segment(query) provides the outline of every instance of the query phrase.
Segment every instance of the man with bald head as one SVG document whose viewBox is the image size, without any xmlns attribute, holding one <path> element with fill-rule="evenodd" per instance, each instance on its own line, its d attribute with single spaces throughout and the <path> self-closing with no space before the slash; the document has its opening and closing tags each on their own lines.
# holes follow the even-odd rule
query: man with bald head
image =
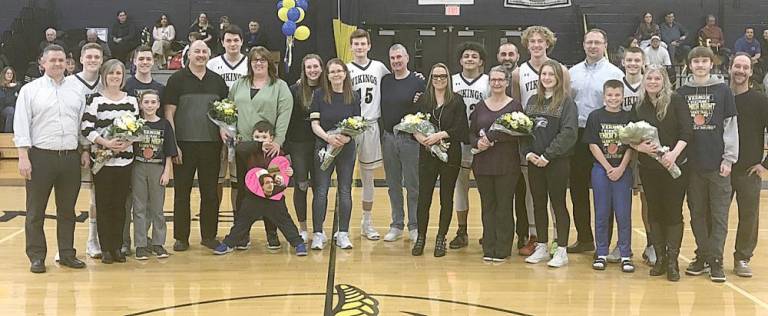
<svg viewBox="0 0 768 316">
<path fill-rule="evenodd" d="M 212 53 L 204 41 L 198 40 L 192 43 L 188 51 L 189 66 L 176 72 L 169 78 L 162 97 L 162 103 L 165 109 L 165 116 L 174 128 L 178 147 L 178 156 L 174 157 L 174 237 L 176 241 L 173 247 L 174 251 L 186 251 L 189 247 L 190 225 L 190 195 L 195 174 L 197 173 L 200 193 L 200 217 L 201 245 L 213 249 L 220 244 L 216 240 L 218 221 L 218 213 L 217 182 L 220 165 L 221 140 L 218 127 L 206 118 L 209 106 L 212 102 L 227 98 L 228 88 L 222 77 L 205 67 Z"/>
<path fill-rule="evenodd" d="M 111 58 L 111 51 L 108 44 L 104 41 L 98 38 L 98 35 L 95 29 L 88 29 L 86 32 L 86 39 L 82 41 L 78 45 L 81 50 L 86 43 L 96 43 L 102 47 L 103 57 L 105 61 Z"/>
<path fill-rule="evenodd" d="M 42 41 L 39 46 L 39 52 L 41 52 L 48 46 L 54 44 L 58 45 L 64 49 L 65 54 L 70 54 L 66 46 L 62 40 L 57 39 L 58 33 L 56 29 L 52 28 L 47 28 L 45 31 L 45 40 Z"/>
</svg>

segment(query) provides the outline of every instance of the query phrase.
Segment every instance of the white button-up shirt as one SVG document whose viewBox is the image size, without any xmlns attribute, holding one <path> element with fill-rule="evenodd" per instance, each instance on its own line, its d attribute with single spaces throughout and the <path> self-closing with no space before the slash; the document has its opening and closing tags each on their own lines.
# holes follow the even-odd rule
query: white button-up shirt
<svg viewBox="0 0 768 316">
<path fill-rule="evenodd" d="M 588 116 L 591 112 L 604 106 L 603 97 L 603 86 L 605 82 L 611 79 L 622 80 L 624 76 L 623 72 L 617 67 L 610 63 L 606 57 L 593 64 L 588 64 L 585 60 L 569 69 L 569 73 L 571 78 L 571 92 L 578 109 L 578 126 L 581 128 L 585 127 Z"/>
<path fill-rule="evenodd" d="M 50 150 L 74 150 L 78 148 L 78 141 L 80 134 L 81 117 L 85 108 L 85 100 L 80 83 L 73 78 L 69 77 L 58 83 L 45 74 L 43 77 L 34 80 L 21 88 L 16 104 L 14 120 L 14 140 L 16 147 L 33 147 Z"/>
</svg>

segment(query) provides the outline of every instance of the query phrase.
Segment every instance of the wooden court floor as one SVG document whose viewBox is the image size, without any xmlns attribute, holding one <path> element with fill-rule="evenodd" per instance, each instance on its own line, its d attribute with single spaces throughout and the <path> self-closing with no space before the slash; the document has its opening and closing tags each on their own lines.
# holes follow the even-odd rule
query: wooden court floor
<svg viewBox="0 0 768 316">
<path fill-rule="evenodd" d="M 505 263 L 489 265 L 481 260 L 482 250 L 477 240 L 481 233 L 479 198 L 475 189 L 471 190 L 470 247 L 451 251 L 443 258 L 432 257 L 437 213 L 434 206 L 425 256 L 413 258 L 410 254 L 411 242 L 405 238 L 394 242 L 370 241 L 360 238 L 360 187 L 353 190 L 354 207 L 350 232 L 355 249 L 313 251 L 306 257 L 295 257 L 282 236 L 283 248 L 278 251 L 266 250 L 263 225 L 258 222 L 252 231 L 253 246 L 248 251 L 237 251 L 225 256 L 215 256 L 199 245 L 198 222 L 193 222 L 191 249 L 162 260 L 151 258 L 146 261 L 129 260 L 124 264 L 105 265 L 96 260 L 86 259 L 86 270 L 73 270 L 53 263 L 56 246 L 54 220 L 47 220 L 45 229 L 48 239 L 47 273 L 39 275 L 28 272 L 29 263 L 24 253 L 24 217 L 13 211 L 24 211 L 24 189 L 20 186 L 0 186 L 0 210 L 4 212 L 0 227 L 0 315 L 161 315 L 322 315 L 327 298 L 333 299 L 328 306 L 353 308 L 337 315 L 658 315 L 768 315 L 768 238 L 766 216 L 762 216 L 760 239 L 752 264 L 755 274 L 754 278 L 739 278 L 731 272 L 737 213 L 732 205 L 725 260 L 728 281 L 723 284 L 711 283 L 706 276 L 695 277 L 685 276 L 677 283 L 647 276 L 649 268 L 639 262 L 645 240 L 639 209 L 639 199 L 635 197 L 633 213 L 633 248 L 638 269 L 634 274 L 621 273 L 616 263 L 601 272 L 591 270 L 591 253 L 570 255 L 570 264 L 564 268 L 552 269 L 543 264 L 529 265 L 516 255 Z M 383 236 L 387 230 L 390 216 L 386 188 L 377 188 L 374 209 L 376 227 Z M 681 269 L 685 267 L 693 255 L 694 245 L 691 231 L 687 226 L 682 250 Z M 76 246 L 79 258 L 83 258 L 88 229 L 85 222 L 76 225 Z M 88 207 L 89 190 L 83 188 L 78 200 L 77 213 L 84 212 Z M 218 231 L 220 238 L 227 233 L 231 224 L 224 213 Z M 167 192 L 166 210 L 170 216 L 172 193 L 171 188 Z M 171 250 L 173 225 L 169 222 L 167 249 Z M 325 229 L 330 232 L 333 213 L 329 211 Z M 222 210 L 232 209 L 225 201 Z M 335 275 L 328 283 L 329 272 Z M 768 203 L 764 192 L 763 205 Z M 193 202 L 198 197 L 193 190 Z"/>
</svg>

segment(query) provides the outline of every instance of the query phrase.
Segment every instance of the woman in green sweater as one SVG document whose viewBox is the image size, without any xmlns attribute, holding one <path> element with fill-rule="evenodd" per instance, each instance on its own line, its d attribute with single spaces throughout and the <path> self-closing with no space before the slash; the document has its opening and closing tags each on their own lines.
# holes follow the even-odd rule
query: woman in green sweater
<svg viewBox="0 0 768 316">
<path fill-rule="evenodd" d="M 293 100 L 288 84 L 277 77 L 277 66 L 269 60 L 271 52 L 264 47 L 258 46 L 250 50 L 248 54 L 248 74 L 237 80 L 230 89 L 229 99 L 234 101 L 238 110 L 237 133 L 238 139 L 249 142 L 253 133 L 253 126 L 260 121 L 269 121 L 275 128 L 274 141 L 263 144 L 264 152 L 273 157 L 280 153 L 285 139 L 290 121 L 293 104 Z M 268 249 L 279 249 L 280 245 L 275 225 L 265 219 L 265 227 L 267 234 Z M 236 166 L 238 180 L 244 175 L 244 166 Z M 237 203 L 239 204 L 243 197 L 242 190 L 237 193 Z M 249 241 L 245 240 L 242 245 L 247 245 Z"/>
</svg>

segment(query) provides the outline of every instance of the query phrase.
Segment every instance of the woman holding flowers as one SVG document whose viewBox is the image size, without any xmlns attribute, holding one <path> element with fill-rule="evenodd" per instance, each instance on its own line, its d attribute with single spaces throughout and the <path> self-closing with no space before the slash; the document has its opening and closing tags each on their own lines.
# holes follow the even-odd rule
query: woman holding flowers
<svg viewBox="0 0 768 316">
<path fill-rule="evenodd" d="M 88 98 L 81 125 L 82 135 L 97 146 L 92 147 L 91 158 L 97 162 L 107 157 L 103 162 L 103 167 L 95 173 L 94 179 L 96 208 L 100 211 L 97 220 L 98 233 L 101 246 L 103 263 L 125 262 L 126 258 L 121 252 L 123 226 L 126 219 L 125 207 L 132 175 L 133 150 L 131 141 L 121 137 L 110 137 L 106 131 L 122 130 L 137 136 L 140 123 L 137 119 L 139 112 L 137 99 L 120 90 L 124 86 L 125 65 L 114 58 L 104 63 L 100 70 L 101 81 L 105 84 L 102 92 L 93 95 Z"/>
<path fill-rule="evenodd" d="M 327 237 L 323 231 L 323 224 L 325 219 L 328 201 L 327 197 L 333 171 L 336 169 L 339 201 L 338 209 L 339 213 L 339 230 L 336 236 L 336 245 L 343 249 L 351 249 L 353 246 L 349 238 L 349 226 L 352 204 L 351 191 L 352 179 L 355 162 L 355 143 L 353 139 L 341 133 L 328 133 L 343 121 L 353 120 L 361 115 L 360 99 L 358 95 L 353 92 L 348 69 L 342 60 L 335 58 L 328 61 L 322 81 L 322 89 L 314 93 L 309 116 L 311 120 L 312 130 L 317 137 L 315 147 L 314 174 L 315 172 L 312 211 L 314 232 L 311 248 L 317 250 L 323 249 Z M 327 169 L 320 168 L 323 161 L 320 157 L 320 152 L 325 150 L 327 145 L 336 148 L 341 148 Z"/>
<path fill-rule="evenodd" d="M 468 143 L 468 123 L 466 117 L 466 106 L 461 96 L 451 91 L 452 83 L 447 66 L 441 63 L 433 65 L 431 70 L 425 93 L 418 101 L 417 108 L 419 112 L 430 114 L 429 121 L 437 127 L 437 132 L 429 135 L 414 132 L 414 136 L 421 145 L 419 156 L 419 194 L 417 210 L 418 237 L 412 251 L 412 255 L 419 256 L 423 254 L 429 220 L 429 213 L 436 181 L 439 175 L 440 183 L 440 206 L 439 225 L 434 252 L 435 257 L 446 256 L 446 235 L 452 218 L 453 202 L 453 193 L 460 169 L 461 155 L 461 143 Z M 443 161 L 431 154 L 429 147 L 442 142 L 449 142 L 447 162 Z"/>
<path fill-rule="evenodd" d="M 672 90 L 672 85 L 663 66 L 648 65 L 646 70 L 640 92 L 640 101 L 634 112 L 636 121 L 644 121 L 657 128 L 660 145 L 669 147 L 669 151 L 664 153 L 660 161 L 653 158 L 661 149 L 649 141 L 636 146 L 636 150 L 643 154 L 638 156 L 640 175 L 648 204 L 651 239 L 658 259 L 650 272 L 651 277 L 666 274 L 669 281 L 677 281 L 680 277 L 678 263 L 678 257 L 683 234 L 682 206 L 688 184 L 688 174 L 684 164 L 686 160 L 686 147 L 693 135 L 693 124 L 689 109 L 683 98 Z M 678 165 L 682 173 L 675 180 L 668 170 Z"/>
<path fill-rule="evenodd" d="M 518 179 L 521 175 L 518 145 L 516 137 L 497 131 L 490 131 L 491 126 L 504 114 L 522 111 L 522 105 L 506 94 L 508 83 L 505 70 L 502 66 L 494 66 L 489 73 L 491 93 L 490 97 L 478 103 L 470 117 L 469 128 L 469 136 L 470 144 L 479 151 L 474 156 L 472 166 L 481 200 L 483 231 L 483 260 L 503 262 L 511 253 L 514 231 L 514 218 L 512 212 L 513 200 L 510 192 L 514 192 Z"/>
<path fill-rule="evenodd" d="M 570 161 L 577 138 L 577 107 L 564 87 L 562 66 L 556 61 L 548 60 L 541 67 L 537 94 L 529 99 L 525 111 L 534 123 L 532 133 L 533 137 L 523 143 L 520 150 L 529 163 L 529 180 L 534 202 L 534 213 L 538 240 L 534 253 L 524 261 L 534 264 L 548 259 L 549 267 L 560 267 L 568 263 L 566 248 L 569 235 L 570 219 L 566 206 L 565 198 L 570 168 Z M 548 220 L 547 200 L 551 201 L 554 212 L 557 234 L 557 248 L 551 260 L 547 247 L 548 239 Z"/>
<path fill-rule="evenodd" d="M 278 78 L 276 65 L 269 60 L 271 52 L 264 47 L 258 46 L 250 50 L 247 57 L 249 63 L 248 74 L 237 80 L 230 89 L 228 98 L 236 104 L 238 113 L 237 126 L 237 138 L 243 140 L 251 140 L 254 125 L 261 121 L 267 121 L 275 127 L 275 131 L 273 141 L 264 143 L 262 147 L 269 157 L 275 157 L 280 153 L 284 143 L 290 121 L 293 104 L 293 99 L 289 88 L 285 81 Z M 277 227 L 265 218 L 264 223 L 267 234 L 268 247 L 275 249 L 281 247 L 277 235 Z M 246 166 L 236 166 L 236 176 L 238 180 L 245 175 Z M 236 196 L 236 204 L 240 203 L 244 195 L 239 189 Z M 226 140 L 226 134 L 221 135 Z"/>
</svg>

